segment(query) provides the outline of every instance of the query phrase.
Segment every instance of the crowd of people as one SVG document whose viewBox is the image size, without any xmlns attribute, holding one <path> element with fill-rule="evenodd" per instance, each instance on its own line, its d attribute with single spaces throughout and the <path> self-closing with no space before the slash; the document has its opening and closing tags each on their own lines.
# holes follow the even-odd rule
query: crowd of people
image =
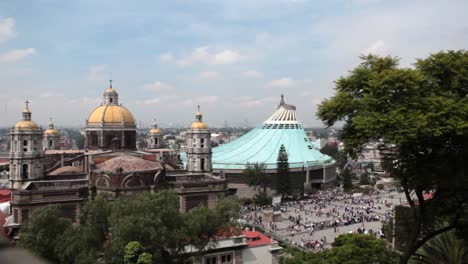
<svg viewBox="0 0 468 264">
<path fill-rule="evenodd" d="M 338 188 L 321 191 L 305 199 L 296 201 L 286 201 L 278 205 L 279 210 L 283 216 L 282 225 L 278 225 L 278 223 L 262 221 L 262 211 L 265 207 L 250 205 L 245 206 L 242 218 L 247 222 L 252 224 L 259 225 L 272 232 L 282 231 L 283 236 L 292 243 L 305 249 L 316 250 L 321 250 L 323 246 L 333 241 L 327 241 L 326 236 L 319 239 L 312 239 L 314 232 L 322 230 L 333 230 L 334 233 L 344 233 L 348 232 L 374 235 L 378 237 L 383 237 L 383 233 L 380 229 L 376 231 L 365 228 L 365 223 L 370 222 L 388 221 L 390 214 L 390 209 L 394 204 L 394 200 L 392 196 L 386 196 L 390 199 L 385 198 L 386 192 L 380 191 L 376 191 L 369 194 L 348 194 L 344 193 Z M 300 242 L 294 238 L 298 236 L 302 236 Z M 356 228 L 355 224 L 363 224 Z"/>
</svg>

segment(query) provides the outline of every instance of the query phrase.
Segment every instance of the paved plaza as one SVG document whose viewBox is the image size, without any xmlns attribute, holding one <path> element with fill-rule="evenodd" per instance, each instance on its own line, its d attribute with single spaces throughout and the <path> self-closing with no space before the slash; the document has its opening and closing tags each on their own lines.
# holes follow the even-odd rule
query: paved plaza
<svg viewBox="0 0 468 264">
<path fill-rule="evenodd" d="M 280 221 L 272 222 L 268 222 L 264 221 L 263 208 L 252 206 L 245 206 L 242 217 L 243 221 L 266 230 L 266 232 L 281 240 L 285 240 L 304 249 L 317 250 L 330 247 L 335 238 L 341 234 L 348 233 L 359 233 L 372 234 L 378 237 L 383 236 L 382 230 L 382 224 L 388 220 L 394 205 L 402 204 L 406 201 L 404 194 L 396 191 L 382 191 L 369 194 L 349 194 L 343 193 L 340 189 L 336 188 L 324 191 L 321 191 L 314 195 L 299 201 L 281 203 L 281 216 Z"/>
</svg>

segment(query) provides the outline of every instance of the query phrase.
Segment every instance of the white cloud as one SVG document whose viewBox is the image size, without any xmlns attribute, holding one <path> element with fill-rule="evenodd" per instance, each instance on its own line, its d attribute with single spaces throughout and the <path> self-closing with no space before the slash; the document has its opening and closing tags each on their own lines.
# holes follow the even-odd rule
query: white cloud
<svg viewBox="0 0 468 264">
<path fill-rule="evenodd" d="M 290 78 L 281 78 L 279 79 L 273 80 L 267 85 L 274 87 L 285 87 L 292 86 L 294 84 L 294 80 Z"/>
<path fill-rule="evenodd" d="M 248 96 L 243 96 L 239 97 L 233 98 L 233 102 L 237 105 L 247 108 L 252 108 L 261 106 L 266 105 L 271 105 L 272 103 L 279 102 L 278 98 L 273 96 L 262 98 L 255 98 Z"/>
<path fill-rule="evenodd" d="M 0 63 L 9 63 L 18 61 L 23 59 L 36 53 L 36 50 L 33 48 L 29 48 L 25 49 L 18 49 L 14 50 L 1 54 L 0 55 Z"/>
<path fill-rule="evenodd" d="M 0 20 L 0 43 L 15 37 L 16 36 L 16 32 L 14 31 L 15 21 L 13 18 L 6 18 L 2 20 Z"/>
<path fill-rule="evenodd" d="M 241 58 L 240 54 L 235 51 L 229 50 L 225 50 L 220 52 L 219 52 L 212 55 L 213 56 L 212 60 L 212 64 L 230 64 L 235 63 L 241 59 Z"/>
<path fill-rule="evenodd" d="M 168 91 L 173 89 L 173 87 L 167 84 L 157 81 L 156 82 L 148 83 L 143 85 L 143 87 L 145 90 L 154 91 Z"/>
<path fill-rule="evenodd" d="M 375 42 L 369 47 L 364 51 L 364 54 L 373 54 L 384 55 L 388 52 L 387 51 L 384 41 L 380 40 L 378 40 Z"/>
<path fill-rule="evenodd" d="M 206 72 L 201 72 L 198 76 L 199 79 L 206 80 L 215 79 L 220 77 L 221 76 L 218 72 L 212 71 L 204 71 Z"/>
<path fill-rule="evenodd" d="M 233 64 L 239 62 L 242 58 L 239 52 L 229 49 L 222 50 L 217 52 L 212 50 L 209 46 L 203 46 L 194 49 L 188 56 L 182 57 L 175 60 L 176 64 L 181 67 L 185 67 L 197 63 L 202 63 L 210 65 L 216 65 Z M 173 57 L 170 57 L 170 61 L 166 55 L 166 62 L 169 62 L 173 60 Z"/>
<path fill-rule="evenodd" d="M 87 80 L 91 81 L 104 80 L 108 79 L 109 75 L 106 73 L 107 69 L 107 65 L 92 65 L 91 67 L 90 65 L 89 71 L 87 76 Z"/>
<path fill-rule="evenodd" d="M 250 78 L 259 78 L 263 77 L 263 74 L 257 71 L 253 70 L 249 70 L 244 72 L 243 71 L 242 76 Z"/>
<path fill-rule="evenodd" d="M 172 53 L 168 52 L 161 54 L 160 57 L 161 61 L 166 62 L 172 62 L 174 58 L 173 57 Z"/>
</svg>

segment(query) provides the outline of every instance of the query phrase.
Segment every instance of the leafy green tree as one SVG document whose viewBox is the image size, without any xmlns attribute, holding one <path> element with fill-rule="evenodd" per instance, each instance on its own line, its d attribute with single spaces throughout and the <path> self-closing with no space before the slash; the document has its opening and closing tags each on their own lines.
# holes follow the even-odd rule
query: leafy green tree
<svg viewBox="0 0 468 264">
<path fill-rule="evenodd" d="M 346 151 L 354 157 L 361 152 L 364 145 L 370 142 L 380 142 L 391 175 L 400 181 L 415 220 L 414 235 L 410 237 L 402 255 L 401 262 L 406 263 L 412 254 L 433 237 L 461 226 L 461 219 L 466 218 L 468 202 L 468 179 L 464 165 L 468 154 L 468 51 L 448 51 L 434 54 L 425 59 L 417 60 L 413 68 L 398 68 L 398 58 L 369 55 L 360 58 L 364 61 L 348 75 L 336 80 L 335 95 L 320 104 L 318 110 L 318 117 L 330 126 L 339 121 L 345 121 L 341 137 L 345 144 Z M 423 194 L 429 191 L 433 192 L 433 198 L 426 201 Z"/>
<path fill-rule="evenodd" d="M 152 259 L 152 255 L 148 253 L 144 252 L 145 253 L 142 253 L 139 257 L 137 261 L 137 264 L 151 264 L 153 263 Z"/>
<path fill-rule="evenodd" d="M 302 252 L 297 250 L 289 250 L 289 254 L 291 257 L 284 259 L 283 264 L 315 263 L 322 264 L 355 264 L 370 263 L 389 264 L 398 263 L 399 257 L 397 252 L 388 249 L 386 240 L 378 239 L 370 235 L 356 234 L 345 234 L 337 237 L 331 249 L 327 249 L 319 253 Z"/>
<path fill-rule="evenodd" d="M 265 171 L 266 169 L 266 165 L 262 163 L 257 163 L 253 164 L 247 163 L 245 168 L 243 172 L 243 177 L 247 184 L 252 187 L 259 187 L 266 193 L 267 188 L 270 183 L 271 179 Z"/>
<path fill-rule="evenodd" d="M 344 191 L 350 191 L 352 188 L 352 175 L 349 169 L 347 167 L 343 169 L 341 174 L 343 179 L 343 187 Z"/>
<path fill-rule="evenodd" d="M 363 185 L 367 185 L 370 183 L 369 176 L 369 172 L 368 174 L 367 170 L 363 172 L 360 177 L 360 184 Z"/>
<path fill-rule="evenodd" d="M 282 195 L 282 197 L 284 197 L 291 192 L 291 187 L 289 173 L 289 169 L 288 156 L 285 148 L 284 145 L 281 145 L 279 150 L 277 162 L 277 174 L 276 189 L 278 193 Z"/>
<path fill-rule="evenodd" d="M 144 252 L 144 248 L 143 247 L 139 242 L 135 241 L 130 241 L 125 248 L 124 263 L 125 264 L 152 264 L 153 262 L 153 258 L 151 254 L 146 252 Z"/>
<path fill-rule="evenodd" d="M 258 192 L 260 193 L 255 194 L 253 198 L 253 200 L 254 204 L 258 205 L 263 206 L 271 205 L 272 203 L 272 197 L 267 194 L 269 193 L 263 192 Z"/>
<path fill-rule="evenodd" d="M 54 205 L 50 205 L 45 207 L 36 209 L 30 214 L 29 218 L 21 228 L 20 236 L 18 241 L 18 245 L 29 250 L 33 253 L 46 259 L 53 262 L 57 262 L 58 260 L 56 252 L 57 245 L 61 243 L 59 238 L 64 233 L 71 228 L 71 222 L 63 217 L 63 213 L 59 206 Z"/>
<path fill-rule="evenodd" d="M 454 232 L 446 232 L 435 237 L 430 240 L 417 251 L 415 255 L 412 256 L 409 262 L 411 264 L 430 264 L 434 263 L 441 264 L 459 264 L 468 263 L 468 250 L 465 246 L 463 240 L 457 238 Z"/>
<path fill-rule="evenodd" d="M 90 243 L 89 234 L 82 226 L 75 226 L 77 227 L 72 227 L 66 230 L 63 234 L 58 237 L 57 242 L 55 246 L 55 250 L 59 263 L 90 264 L 96 263 L 98 256 L 98 251 L 102 247 L 97 247 L 92 243 Z"/>
<path fill-rule="evenodd" d="M 209 209 L 205 207 L 200 207 L 193 209 L 187 213 L 181 213 L 178 207 L 179 199 L 176 193 L 172 191 L 162 191 L 154 194 L 144 193 L 132 199 L 122 200 L 113 204 L 109 219 L 112 245 L 107 254 L 107 261 L 114 263 L 121 263 L 125 246 L 132 241 L 137 241 L 145 248 L 145 252 L 152 253 L 154 263 L 170 263 L 174 261 L 182 261 L 187 256 L 182 254 L 186 246 L 190 245 L 197 249 L 199 254 L 214 241 L 210 239 L 223 230 L 227 230 L 228 226 L 235 227 L 239 207 L 237 199 L 231 198 L 220 201 L 214 209 Z"/>
</svg>

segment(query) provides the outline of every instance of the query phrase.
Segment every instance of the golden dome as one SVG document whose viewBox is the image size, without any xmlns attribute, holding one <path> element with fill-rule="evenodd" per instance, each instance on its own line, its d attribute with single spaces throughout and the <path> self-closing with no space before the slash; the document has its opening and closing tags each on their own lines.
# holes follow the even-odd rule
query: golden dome
<svg viewBox="0 0 468 264">
<path fill-rule="evenodd" d="M 191 126 L 192 129 L 206 129 L 208 128 L 206 124 L 203 122 L 198 121 L 194 122 Z"/>
<path fill-rule="evenodd" d="M 96 108 L 89 116 L 88 121 L 88 125 L 101 125 L 101 123 L 104 125 L 121 125 L 121 124 L 129 126 L 135 126 L 135 120 L 133 116 L 129 110 L 122 106 L 116 105 L 103 105 Z"/>
<path fill-rule="evenodd" d="M 158 128 L 154 128 L 149 131 L 151 135 L 152 134 L 159 134 L 161 132 Z"/>
<path fill-rule="evenodd" d="M 60 133 L 55 129 L 48 129 L 43 133 L 46 135 L 57 135 Z"/>
<path fill-rule="evenodd" d="M 15 129 L 20 130 L 35 130 L 39 129 L 39 127 L 34 121 L 22 120 L 24 121 L 20 121 L 15 125 Z"/>
</svg>

